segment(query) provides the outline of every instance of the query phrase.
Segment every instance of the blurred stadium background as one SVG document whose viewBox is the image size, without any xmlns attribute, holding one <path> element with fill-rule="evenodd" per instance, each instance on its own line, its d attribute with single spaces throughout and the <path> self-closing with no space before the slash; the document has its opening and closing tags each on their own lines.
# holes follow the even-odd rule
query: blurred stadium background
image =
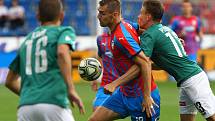
<svg viewBox="0 0 215 121">
<path fill-rule="evenodd" d="M 77 85 L 77 90 L 80 92 L 86 106 L 87 114 L 84 116 L 79 116 L 78 111 L 74 109 L 74 114 L 77 121 L 82 121 L 86 120 L 91 113 L 92 109 L 91 108 L 92 101 L 95 93 L 90 90 L 89 84 L 81 80 L 77 72 L 77 67 L 81 59 L 88 57 L 94 57 L 96 54 L 96 36 L 102 33 L 102 28 L 99 27 L 97 19 L 96 20 L 98 0 L 63 0 L 65 8 L 65 18 L 63 22 L 63 25 L 73 26 L 76 31 L 77 36 L 77 47 L 78 51 L 72 53 L 73 65 L 73 78 Z M 25 11 L 25 23 L 23 27 L 13 30 L 2 28 L 0 28 L 0 84 L 4 82 L 7 71 L 8 66 L 16 55 L 16 52 L 19 46 L 24 39 L 24 36 L 35 28 L 39 24 L 36 19 L 36 12 L 37 4 L 39 0 L 19 0 L 19 4 L 24 7 Z M 214 92 L 215 92 L 215 83 L 212 81 L 215 80 L 215 11 L 215 0 L 192 0 L 194 9 L 193 13 L 201 18 L 205 35 L 201 44 L 201 49 L 198 53 L 198 62 L 201 66 L 207 73 L 211 81 L 211 85 Z M 154 72 L 154 76 L 157 81 L 161 91 L 161 97 L 162 102 L 161 106 L 161 121 L 175 121 L 179 120 L 178 111 L 177 98 L 178 100 L 176 85 L 170 81 L 168 81 L 168 75 L 163 71 L 158 71 Z M 15 121 L 16 115 L 16 109 L 18 102 L 18 97 L 14 95 L 10 92 L 2 85 L 0 88 L 0 121 Z M 123 18 L 127 20 L 136 21 L 142 4 L 142 0 L 122 0 Z M 177 15 L 181 15 L 181 6 L 180 4 L 181 0 L 161 0 L 164 4 L 165 10 L 165 14 L 162 21 L 164 25 L 169 25 L 172 18 Z M 10 7 L 11 5 L 11 0 L 4 0 L 5 6 Z M 197 121 L 203 120 L 199 115 Z"/>
</svg>

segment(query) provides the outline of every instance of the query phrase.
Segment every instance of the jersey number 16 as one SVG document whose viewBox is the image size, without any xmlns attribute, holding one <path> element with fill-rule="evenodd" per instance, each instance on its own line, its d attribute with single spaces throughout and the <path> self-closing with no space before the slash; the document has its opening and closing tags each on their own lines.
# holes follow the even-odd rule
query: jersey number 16
<svg viewBox="0 0 215 121">
<path fill-rule="evenodd" d="M 32 53 L 32 50 L 33 40 L 27 40 L 25 44 L 26 44 L 26 66 L 25 71 L 27 75 L 32 75 L 32 54 L 34 54 L 35 60 L 35 73 L 41 73 L 47 71 L 47 64 L 48 66 L 47 57 L 47 53 L 45 49 L 41 49 L 41 45 L 42 47 L 46 47 L 48 38 L 46 37 L 48 36 L 43 36 L 37 40 L 36 45 L 36 52 L 34 53 Z"/>
</svg>

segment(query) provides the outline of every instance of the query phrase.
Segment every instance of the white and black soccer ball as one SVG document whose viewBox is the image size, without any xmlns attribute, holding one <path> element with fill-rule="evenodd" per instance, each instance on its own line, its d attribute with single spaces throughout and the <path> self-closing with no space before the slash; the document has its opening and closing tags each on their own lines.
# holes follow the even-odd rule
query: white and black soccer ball
<svg viewBox="0 0 215 121">
<path fill-rule="evenodd" d="M 81 78 L 87 81 L 91 81 L 95 80 L 99 78 L 102 72 L 102 68 L 100 63 L 97 59 L 93 58 L 87 58 L 83 59 L 80 63 L 78 67 L 78 71 L 80 75 Z"/>
</svg>

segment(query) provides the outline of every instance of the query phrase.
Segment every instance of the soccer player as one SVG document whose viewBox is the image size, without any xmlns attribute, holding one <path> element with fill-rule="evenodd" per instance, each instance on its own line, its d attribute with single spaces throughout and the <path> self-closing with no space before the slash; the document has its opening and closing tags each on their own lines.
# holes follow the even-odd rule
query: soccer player
<svg viewBox="0 0 215 121">
<path fill-rule="evenodd" d="M 143 120 L 150 119 L 154 121 L 159 118 L 160 110 L 158 105 L 160 105 L 160 101 L 159 92 L 157 87 L 152 78 L 151 81 L 151 73 L 145 73 L 143 70 L 147 68 L 151 69 L 151 65 L 149 66 L 144 66 L 146 65 L 142 59 L 146 59 L 148 64 L 152 62 L 147 58 L 143 58 L 139 43 L 138 35 L 135 29 L 128 23 L 122 20 L 121 19 L 121 15 L 120 0 L 100 0 L 100 5 L 98 9 L 99 13 L 98 14 L 98 18 L 102 27 L 107 27 L 111 30 L 110 41 L 108 46 L 110 47 L 110 51 L 113 56 L 113 64 L 117 71 L 120 76 L 126 73 L 129 69 L 131 67 L 136 64 L 140 67 L 141 73 L 135 78 L 130 79 L 128 83 L 121 85 L 119 90 L 118 90 L 105 100 L 102 106 L 98 107 L 94 113 L 93 113 L 89 119 L 89 121 L 110 121 L 115 119 L 124 118 L 130 115 L 132 121 Z M 146 78 L 142 78 L 142 74 L 144 74 Z"/>
<path fill-rule="evenodd" d="M 188 0 L 183 0 L 182 4 L 182 8 L 183 14 L 182 16 L 177 16 L 173 18 L 171 26 L 171 29 L 174 30 L 179 37 L 185 40 L 185 45 L 184 47 L 189 59 L 195 62 L 197 61 L 197 52 L 199 49 L 200 45 L 196 38 L 198 35 L 201 41 L 202 40 L 203 34 L 202 28 L 201 27 L 201 23 L 200 19 L 196 16 L 192 15 L 192 5 L 190 1 Z"/>
<path fill-rule="evenodd" d="M 20 96 L 19 106 L 18 111 L 18 121 L 74 121 L 74 119 L 69 108 L 69 100 L 72 106 L 74 102 L 79 108 L 81 114 L 84 113 L 84 109 L 83 104 L 80 98 L 76 92 L 71 76 L 71 62 L 70 49 L 74 50 L 74 44 L 75 34 L 73 28 L 69 27 L 61 27 L 60 25 L 64 17 L 64 13 L 62 4 L 60 0 L 39 0 L 38 11 L 38 19 L 41 23 L 41 26 L 38 27 L 32 32 L 27 35 L 26 39 L 19 49 L 16 57 L 9 67 L 10 69 L 9 73 L 6 80 L 6 87 L 15 93 Z M 21 77 L 21 82 L 17 80 L 20 75 Z"/>
<path fill-rule="evenodd" d="M 162 69 L 166 71 L 175 78 L 177 82 L 177 86 L 179 87 L 179 97 L 180 115 L 181 121 L 194 121 L 197 110 L 202 114 L 207 121 L 215 121 L 215 97 L 210 87 L 209 81 L 204 71 L 194 62 L 188 59 L 187 55 L 186 55 L 183 47 L 179 40 L 178 36 L 169 27 L 163 26 L 160 22 L 164 12 L 162 4 L 159 0 L 148 0 L 144 1 L 142 6 L 141 11 L 138 17 L 138 22 L 141 28 L 147 30 L 140 35 L 141 41 L 141 47 L 146 56 L 151 58 L 154 63 Z M 149 73 L 151 73 L 151 69 L 144 69 Z"/>
<path fill-rule="evenodd" d="M 101 36 L 100 34 L 97 38 L 98 56 L 97 58 L 102 62 L 103 70 L 103 72 L 100 86 L 98 89 L 98 84 L 97 80 L 96 80 L 91 83 L 91 87 L 93 91 L 97 91 L 96 97 L 95 98 L 93 102 L 93 111 L 95 111 L 98 106 L 101 106 L 106 99 L 106 98 L 110 97 L 110 94 L 105 94 L 104 91 L 104 86 L 111 83 L 112 81 L 116 80 L 120 76 L 114 66 L 113 60 L 113 56 L 111 52 L 110 41 L 111 43 L 111 35 L 108 28 L 104 28 L 104 31 Z M 128 21 L 137 31 L 137 32 L 141 32 L 144 30 L 139 30 L 139 27 L 137 23 L 135 23 Z M 139 72 L 139 68 L 135 65 L 131 67 L 131 70 L 135 70 L 138 71 L 133 74 L 136 76 L 137 76 Z M 118 86 L 114 88 L 111 92 L 112 94 L 115 90 L 120 84 L 118 84 Z M 129 81 L 128 77 L 127 80 Z M 133 75 L 128 75 L 131 76 Z"/>
</svg>

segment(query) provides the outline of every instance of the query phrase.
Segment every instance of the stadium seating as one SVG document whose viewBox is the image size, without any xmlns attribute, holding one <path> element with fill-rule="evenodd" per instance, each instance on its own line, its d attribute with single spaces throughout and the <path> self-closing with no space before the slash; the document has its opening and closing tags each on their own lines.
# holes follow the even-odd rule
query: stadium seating
<svg viewBox="0 0 215 121">
<path fill-rule="evenodd" d="M 91 11 L 90 7 L 92 3 L 87 0 L 63 0 L 65 8 L 65 20 L 63 21 L 63 25 L 71 25 L 75 28 L 77 35 L 91 35 L 93 30 L 92 26 L 96 26 L 96 24 L 90 15 L 95 14 L 95 11 Z M 25 35 L 30 31 L 32 31 L 35 27 L 39 25 L 36 19 L 36 8 L 39 0 L 19 0 L 21 5 L 25 8 L 26 13 L 25 20 L 26 20 L 24 28 L 15 30 L 3 29 L 0 28 L 0 36 L 14 36 L 12 35 L 20 36 Z M 194 4 L 194 13 L 202 18 L 203 20 L 204 29 L 206 33 L 215 33 L 215 17 L 212 16 L 214 15 L 208 15 L 207 13 L 207 9 L 209 9 L 214 12 L 209 12 L 209 14 L 213 14 L 215 12 L 215 7 L 214 9 L 215 2 L 213 3 L 204 3 L 204 6 L 200 1 L 198 4 Z M 137 21 L 137 17 L 141 8 L 142 4 L 142 0 L 120 0 L 122 1 L 123 17 L 124 19 L 129 20 L 135 22 Z M 176 15 L 181 15 L 180 4 L 181 3 L 173 2 L 166 10 L 165 14 L 163 18 L 163 24 L 168 25 L 172 17 Z M 11 0 L 5 0 L 5 5 L 9 7 L 11 6 Z M 97 17 L 93 18 L 96 22 L 96 18 Z"/>
</svg>

